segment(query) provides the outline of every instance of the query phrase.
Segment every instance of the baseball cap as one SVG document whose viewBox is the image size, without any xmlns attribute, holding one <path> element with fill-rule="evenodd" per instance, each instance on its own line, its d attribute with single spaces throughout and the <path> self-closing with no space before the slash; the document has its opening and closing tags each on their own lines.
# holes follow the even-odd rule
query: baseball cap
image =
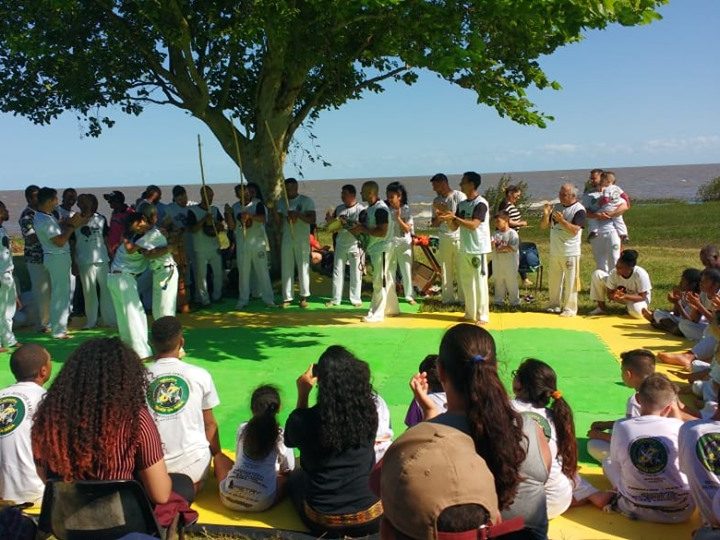
<svg viewBox="0 0 720 540">
<path fill-rule="evenodd" d="M 106 201 L 110 202 L 111 201 L 116 200 L 120 202 L 124 202 L 125 200 L 125 196 L 122 192 L 115 190 L 107 194 L 104 194 L 103 197 Z"/>
<path fill-rule="evenodd" d="M 463 532 L 443 533 L 437 531 L 437 519 L 445 509 L 456 505 L 475 504 L 483 506 L 492 518 L 499 515 L 498 502 L 493 476 L 484 459 L 477 454 L 473 440 L 470 436 L 455 428 L 430 422 L 422 422 L 407 431 L 393 443 L 384 456 L 381 467 L 380 492 L 385 517 L 395 529 L 404 535 L 419 540 L 441 540 L 446 537 L 461 540 L 466 539 Z M 491 525 L 479 527 L 467 532 L 467 540 L 494 536 Z M 522 522 L 515 523 L 514 531 L 522 527 Z"/>
</svg>

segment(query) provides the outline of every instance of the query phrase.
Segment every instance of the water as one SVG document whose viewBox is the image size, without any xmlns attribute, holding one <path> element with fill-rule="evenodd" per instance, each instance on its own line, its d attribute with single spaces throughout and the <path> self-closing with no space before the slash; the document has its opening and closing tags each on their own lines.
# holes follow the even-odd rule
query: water
<svg viewBox="0 0 720 540">
<path fill-rule="evenodd" d="M 618 183 L 633 199 L 667 199 L 694 200 L 699 187 L 713 178 L 720 176 L 720 163 L 712 164 L 614 168 Z M 555 199 L 561 183 L 572 182 L 581 189 L 588 176 L 588 169 L 574 170 L 519 172 L 507 173 L 516 181 L 526 181 L 529 195 L 532 201 Z M 435 195 L 429 180 L 435 171 L 423 176 L 376 178 L 383 192 L 386 185 L 392 181 L 401 181 L 406 187 L 416 223 L 424 224 L 430 218 L 432 200 Z M 363 178 L 300 181 L 300 191 L 314 199 L 318 215 L 318 221 L 322 222 L 326 211 L 340 203 L 340 187 L 347 183 L 355 185 L 359 192 Z M 10 213 L 10 219 L 5 226 L 9 234 L 18 234 L 18 218 L 25 205 L 23 192 L 18 190 L 0 192 L 0 200 L 6 204 Z M 127 202 L 134 202 L 143 190 L 141 186 L 111 186 L 103 188 L 80 188 L 79 192 L 94 193 L 100 201 L 100 212 L 109 217 L 110 210 L 101 195 L 116 189 L 124 192 Z M 236 200 L 233 189 L 234 183 L 221 184 L 211 184 L 215 193 L 215 203 L 221 207 L 226 202 L 232 203 Z M 503 173 L 484 173 L 480 171 L 483 177 L 481 191 L 496 184 Z M 199 185 L 186 185 L 191 199 L 199 200 Z M 170 202 L 172 186 L 161 186 L 163 190 L 163 202 Z M 448 175 L 452 187 L 458 188 L 460 174 Z M 61 190 L 67 186 L 53 186 Z"/>
</svg>

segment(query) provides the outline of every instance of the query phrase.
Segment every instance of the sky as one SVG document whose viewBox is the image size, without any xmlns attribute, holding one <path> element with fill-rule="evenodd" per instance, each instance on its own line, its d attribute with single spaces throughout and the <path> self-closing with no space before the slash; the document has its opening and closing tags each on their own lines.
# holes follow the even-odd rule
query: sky
<svg viewBox="0 0 720 540">
<path fill-rule="evenodd" d="M 664 19 L 645 26 L 627 28 L 618 25 L 587 33 L 583 41 L 565 47 L 539 61 L 549 77 L 561 83 L 562 90 L 530 91 L 530 96 L 540 110 L 555 117 L 546 129 L 518 125 L 486 106 L 477 104 L 473 93 L 456 87 L 426 72 L 414 86 L 388 83 L 386 92 L 346 104 L 338 110 L 322 112 L 313 130 L 320 155 L 333 166 L 327 167 L 301 160 L 302 176 L 308 180 L 426 175 L 476 170 L 483 173 L 720 162 L 720 0 L 673 0 L 659 10 Z M 200 121 L 170 106 L 150 106 L 138 118 L 110 110 L 116 125 L 96 139 L 82 137 L 83 130 L 73 113 L 66 113 L 49 126 L 36 126 L 24 118 L 0 113 L 0 189 L 19 189 L 30 183 L 60 187 L 89 187 L 187 183 L 199 183 L 196 138 L 199 133 L 203 140 L 205 173 L 207 182 L 236 182 L 238 169 Z M 297 158 L 288 159 L 286 176 L 298 176 Z"/>
</svg>

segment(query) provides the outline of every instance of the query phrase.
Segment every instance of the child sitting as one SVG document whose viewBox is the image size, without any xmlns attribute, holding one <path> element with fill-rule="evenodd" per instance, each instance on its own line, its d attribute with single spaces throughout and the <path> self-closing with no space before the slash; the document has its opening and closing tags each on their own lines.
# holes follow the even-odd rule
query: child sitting
<svg viewBox="0 0 720 540">
<path fill-rule="evenodd" d="M 610 457 L 603 462 L 604 474 L 618 492 L 609 503 L 610 509 L 620 512 L 630 518 L 661 523 L 680 523 L 688 520 L 694 511 L 694 504 L 691 498 L 687 477 L 680 471 L 678 461 L 678 437 L 683 421 L 673 417 L 677 396 L 677 387 L 664 374 L 653 374 L 645 379 L 638 390 L 637 399 L 641 409 L 641 416 L 622 420 L 615 423 L 611 442 Z"/>
<path fill-rule="evenodd" d="M 218 475 L 221 502 L 230 509 L 249 512 L 261 512 L 272 506 L 284 496 L 286 475 L 293 470 L 295 464 L 294 453 L 283 444 L 283 434 L 276 418 L 280 407 L 280 397 L 276 387 L 268 385 L 264 385 L 255 389 L 251 398 L 251 408 L 253 416 L 249 421 L 240 425 L 237 435 L 236 461 L 227 475 Z"/>
<path fill-rule="evenodd" d="M 424 360 L 419 364 L 418 372 L 426 374 L 428 385 L 428 396 L 435 404 L 437 409 L 442 413 L 447 411 L 447 398 L 437 373 L 437 366 L 438 354 L 432 354 L 426 356 Z M 408 428 L 424 421 L 422 409 L 414 398 L 410 405 L 405 418 L 405 423 Z"/>
<path fill-rule="evenodd" d="M 519 237 L 517 232 L 510 227 L 510 215 L 504 211 L 500 211 L 495 216 L 496 230 L 492 238 L 492 243 L 495 250 L 493 257 L 493 274 L 495 281 L 495 289 L 494 302 L 497 307 L 504 304 L 506 295 L 511 306 L 520 306 L 518 279 L 519 257 Z"/>
<path fill-rule="evenodd" d="M 678 326 L 680 320 L 692 318 L 692 308 L 687 298 L 688 293 L 698 294 L 700 292 L 699 288 L 701 275 L 701 271 L 694 268 L 687 268 L 682 272 L 679 284 L 668 295 L 668 300 L 673 306 L 671 311 L 657 309 L 653 311 L 646 309 L 642 310 L 643 317 L 650 322 L 653 327 L 660 329 L 677 336 L 683 335 Z"/>
<path fill-rule="evenodd" d="M 678 325 L 680 330 L 686 338 L 694 341 L 698 341 L 703 338 L 714 310 L 712 300 L 720 291 L 720 270 L 713 268 L 702 270 L 699 288 L 701 293 L 692 293 L 685 296 L 693 313 L 686 319 L 681 320 Z"/>
</svg>

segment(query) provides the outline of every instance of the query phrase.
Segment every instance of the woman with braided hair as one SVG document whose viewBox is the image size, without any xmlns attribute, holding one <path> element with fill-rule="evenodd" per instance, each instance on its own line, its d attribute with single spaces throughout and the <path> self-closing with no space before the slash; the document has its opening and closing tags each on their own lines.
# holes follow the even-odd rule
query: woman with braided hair
<svg viewBox="0 0 720 540">
<path fill-rule="evenodd" d="M 156 427 L 148 411 L 145 398 L 147 387 L 146 371 L 137 354 L 118 338 L 99 338 L 86 341 L 69 356 L 37 410 L 32 431 L 32 448 L 39 475 L 43 478 L 58 478 L 65 481 L 80 480 L 110 480 L 139 479 L 152 503 L 158 504 L 167 503 L 173 490 L 184 496 L 192 492 L 192 481 L 182 475 L 169 476 L 164 462 L 162 444 Z"/>
</svg>

